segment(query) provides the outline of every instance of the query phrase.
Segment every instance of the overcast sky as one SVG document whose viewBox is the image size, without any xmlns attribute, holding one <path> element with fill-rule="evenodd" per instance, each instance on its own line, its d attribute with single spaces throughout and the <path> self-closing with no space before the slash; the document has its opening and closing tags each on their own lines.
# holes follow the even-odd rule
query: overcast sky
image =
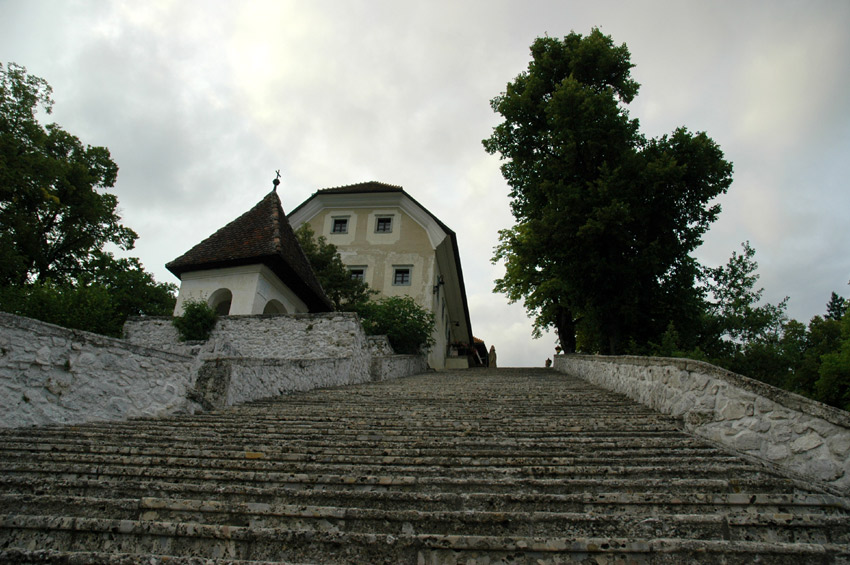
<svg viewBox="0 0 850 565">
<path fill-rule="evenodd" d="M 17 62 L 54 86 L 54 121 L 89 144 L 107 146 L 120 169 L 115 189 L 125 224 L 141 235 L 133 252 L 160 281 L 178 282 L 163 265 L 248 209 L 270 191 L 275 169 L 282 169 L 281 199 L 288 212 L 318 189 L 373 180 L 401 186 L 457 233 L 474 334 L 498 348 L 500 365 L 540 365 L 554 353 L 554 334 L 532 342 L 526 311 L 491 290 L 503 267 L 489 263 L 499 230 L 512 226 L 507 186 L 500 174 L 498 157 L 487 155 L 480 143 L 500 120 L 488 104 L 529 62 L 529 46 L 536 36 L 562 37 L 572 31 L 586 34 L 595 26 L 629 48 L 641 91 L 629 108 L 647 136 L 660 136 L 679 126 L 709 133 L 734 165 L 734 184 L 720 201 L 724 210 L 696 255 L 705 265 L 723 264 L 745 239 L 754 246 L 767 302 L 790 296 L 789 315 L 804 322 L 823 312 L 831 291 L 850 296 L 850 32 L 850 1 L 820 1 L 496 1 L 211 1 L 0 0 L 0 62 Z"/>
</svg>

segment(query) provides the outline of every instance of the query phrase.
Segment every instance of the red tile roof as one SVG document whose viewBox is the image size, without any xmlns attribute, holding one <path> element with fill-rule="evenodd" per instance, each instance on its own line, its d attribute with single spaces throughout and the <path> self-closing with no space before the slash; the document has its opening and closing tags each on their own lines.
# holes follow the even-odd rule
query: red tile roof
<svg viewBox="0 0 850 565">
<path fill-rule="evenodd" d="M 167 268 L 178 277 L 185 272 L 214 269 L 261 263 L 270 268 L 308 307 L 311 312 L 331 311 L 333 307 L 323 290 L 307 260 L 283 211 L 281 203 L 276 191 L 272 191 L 250 210 L 226 225 L 179 257 L 166 264 Z"/>
</svg>

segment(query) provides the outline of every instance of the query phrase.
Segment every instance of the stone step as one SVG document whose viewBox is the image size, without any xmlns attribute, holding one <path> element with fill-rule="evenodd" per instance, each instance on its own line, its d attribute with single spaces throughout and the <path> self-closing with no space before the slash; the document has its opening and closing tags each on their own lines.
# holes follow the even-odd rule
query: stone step
<svg viewBox="0 0 850 565">
<path fill-rule="evenodd" d="M 479 562 L 552 563 L 591 558 L 640 560 L 661 563 L 679 563 L 696 559 L 707 563 L 788 562 L 794 559 L 807 563 L 833 563 L 850 558 L 850 549 L 846 544 L 737 540 L 700 540 L 675 538 L 583 537 L 490 536 L 427 534 L 383 534 L 161 522 L 149 521 L 37 516 L 0 517 L 0 546 L 5 549 L 80 550 L 126 554 L 187 555 L 217 559 L 308 561 L 315 560 L 324 563 L 418 563 Z"/>
<path fill-rule="evenodd" d="M 198 557 L 183 557 L 179 556 L 100 552 L 76 552 L 49 550 L 37 550 L 8 549 L 0 551 L 0 563 L 15 565 L 298 565 L 292 562 L 221 559 L 213 559 Z"/>
<path fill-rule="evenodd" d="M 457 492 L 373 490 L 349 490 L 338 488 L 295 490 L 238 486 L 224 487 L 212 484 L 183 484 L 148 482 L 108 482 L 91 480 L 71 485 L 60 483 L 41 484 L 30 482 L 18 486 L 16 494 L 0 494 L 0 508 L 31 514 L 47 514 L 41 508 L 60 510 L 75 506 L 83 500 L 134 500 L 137 507 L 141 499 L 175 500 L 185 497 L 198 500 L 212 500 L 222 503 L 336 507 L 387 510 L 407 509 L 425 511 L 544 512 L 647 515 L 662 514 L 819 514 L 827 516 L 845 516 L 850 514 L 850 502 L 830 495 L 803 494 L 745 493 L 638 493 L 628 492 L 553 494 L 531 493 Z"/>
<path fill-rule="evenodd" d="M 294 476 L 334 476 L 365 477 L 376 476 L 409 479 L 443 479 L 460 478 L 479 481 L 511 479 L 518 480 L 552 480 L 565 482 L 602 477 L 621 479 L 640 479 L 649 480 L 668 479 L 725 478 L 733 475 L 737 479 L 753 479 L 773 477 L 775 473 L 745 462 L 733 463 L 708 463 L 696 465 L 683 461 L 660 465 L 532 465 L 522 466 L 500 465 L 484 466 L 394 465 L 377 461 L 372 464 L 322 463 L 301 463 L 287 464 L 283 462 L 268 464 L 250 459 L 239 462 L 229 462 L 228 466 L 201 466 L 201 460 L 164 461 L 159 463 L 143 458 L 122 457 L 89 463 L 22 461 L 12 462 L 6 461 L 0 462 L 0 473 L 7 475 L 78 477 L 140 477 L 164 479 L 218 481 L 226 484 L 244 482 L 271 486 L 290 482 Z"/>
<path fill-rule="evenodd" d="M 712 453 L 725 453 L 708 447 L 705 443 L 677 434 L 649 437 L 636 435 L 554 438 L 521 437 L 492 439 L 469 434 L 452 438 L 429 438 L 425 436 L 391 436 L 360 429 L 357 434 L 311 438 L 292 436 L 276 437 L 258 434 L 218 439 L 194 436 L 190 437 L 154 438 L 126 435 L 123 440 L 119 436 L 64 439 L 0 440 L 0 444 L 9 448 L 35 452 L 42 451 L 95 451 L 132 453 L 147 449 L 161 454 L 163 449 L 197 450 L 199 445 L 210 444 L 211 451 L 258 451 L 274 453 L 297 452 L 352 452 L 358 450 L 368 453 L 383 450 L 394 452 L 438 455 L 442 453 L 506 453 L 506 451 L 524 453 L 555 453 L 569 455 L 581 455 L 625 450 L 627 457 L 644 449 L 671 452 L 696 449 Z"/>
<path fill-rule="evenodd" d="M 673 442 L 669 440 L 650 442 L 645 439 L 599 443 L 584 442 L 556 447 L 541 448 L 534 446 L 510 446 L 509 452 L 505 446 L 482 445 L 475 443 L 465 446 L 433 445 L 411 447 L 403 445 L 380 446 L 343 443 L 306 445 L 302 443 L 283 446 L 272 442 L 252 442 L 250 451 L 243 445 L 216 445 L 206 449 L 197 447 L 197 442 L 169 442 L 166 446 L 160 443 L 123 441 L 112 443 L 74 440 L 33 442 L 21 440 L 6 441 L 0 447 L 0 457 L 44 457 L 59 453 L 66 454 L 81 453 L 119 455 L 164 456 L 169 454 L 200 458 L 244 458 L 247 453 L 260 453 L 265 460 L 288 459 L 317 456 L 345 456 L 444 457 L 456 457 L 461 453 L 476 457 L 503 457 L 538 458 L 569 457 L 586 460 L 609 458 L 632 460 L 641 457 L 673 457 L 677 458 L 702 457 L 735 457 L 719 449 L 693 441 Z"/>
<path fill-rule="evenodd" d="M 42 515 L 171 523 L 192 523 L 213 525 L 335 532 L 393 534 L 426 534 L 488 536 L 602 537 L 615 535 L 648 539 L 676 537 L 687 539 L 747 541 L 779 541 L 793 543 L 850 543 L 850 518 L 846 515 L 825 515 L 818 513 L 753 513 L 730 516 L 720 513 L 634 515 L 629 513 L 604 514 L 546 511 L 518 511 L 387 509 L 348 507 L 226 502 L 210 500 L 148 498 L 132 499 L 24 497 L 17 499 L 14 517 Z"/>
<path fill-rule="evenodd" d="M 274 438 L 290 438 L 295 434 L 305 434 L 309 437 L 321 437 L 326 435 L 357 436 L 364 428 L 378 435 L 413 437 L 421 436 L 454 438 L 465 433 L 474 432 L 488 438 L 527 438 L 550 437 L 561 439 L 588 437 L 599 439 L 609 436 L 615 438 L 644 436 L 648 437 L 681 436 L 680 426 L 665 422 L 639 422 L 637 417 L 614 420 L 596 420 L 593 424 L 562 421 L 556 424 L 534 423 L 518 415 L 486 426 L 472 421 L 441 421 L 439 425 L 420 420 L 413 425 L 390 415 L 384 421 L 376 421 L 365 418 L 337 418 L 333 421 L 316 423 L 304 422 L 299 426 L 292 423 L 256 422 L 249 428 L 235 418 L 217 422 L 198 422 L 133 420 L 131 426 L 126 423 L 107 429 L 89 427 L 49 428 L 34 429 L 28 435 L 19 430 L 0 434 L 0 438 L 29 437 L 73 438 L 90 436 L 115 438 L 125 435 L 159 439 L 173 438 L 190 440 L 199 437 L 221 437 L 267 435 Z M 547 418 L 559 419 L 564 415 L 555 413 Z M 244 414 L 240 419 L 250 417 Z"/>
<path fill-rule="evenodd" d="M 212 475 L 170 477 L 87 474 L 52 474 L 47 473 L 40 475 L 21 474 L 16 476 L 0 476 L 3 485 L 17 485 L 20 493 L 30 485 L 37 485 L 36 494 L 52 489 L 64 489 L 57 492 L 80 492 L 97 495 L 97 485 L 136 485 L 140 489 L 146 488 L 159 489 L 161 485 L 169 485 L 166 492 L 178 492 L 182 489 L 203 489 L 206 485 L 224 492 L 236 488 L 244 488 L 254 492 L 305 490 L 310 491 L 339 490 L 375 492 L 504 493 L 524 494 L 528 493 L 557 494 L 633 492 L 637 493 L 710 494 L 737 493 L 781 493 L 802 494 L 811 493 L 811 486 L 780 477 L 690 479 L 674 478 L 628 478 L 603 476 L 577 479 L 499 478 L 484 479 L 449 477 L 426 477 L 371 475 L 291 474 L 273 485 L 260 479 L 249 480 L 244 475 L 237 480 L 217 480 Z"/>
<path fill-rule="evenodd" d="M 128 466 L 209 468 L 260 471 L 284 471 L 295 466 L 305 470 L 318 465 L 326 469 L 358 467 L 369 468 L 376 465 L 388 470 L 436 467 L 451 467 L 463 470 L 499 467 L 509 473 L 519 469 L 561 468 L 585 468 L 593 466 L 614 467 L 678 466 L 686 456 L 690 468 L 717 465 L 741 466 L 740 458 L 730 455 L 715 453 L 706 456 L 696 453 L 690 453 L 684 457 L 671 450 L 663 454 L 647 455 L 641 452 L 625 454 L 621 452 L 608 454 L 604 457 L 587 455 L 583 456 L 534 455 L 516 456 L 511 453 L 499 455 L 494 453 L 487 456 L 472 455 L 406 456 L 376 452 L 368 454 L 336 453 L 329 454 L 277 453 L 266 451 L 247 451 L 220 453 L 189 453 L 171 448 L 163 448 L 156 454 L 127 454 L 81 451 L 73 452 L 65 451 L 35 452 L 24 450 L 4 450 L 7 457 L 13 460 L 26 461 L 28 465 L 43 461 L 81 465 L 119 464 Z"/>
<path fill-rule="evenodd" d="M 711 446 L 683 432 L 680 422 L 577 380 L 549 371 L 497 371 L 440 374 L 297 394 L 213 412 L 170 419 L 0 431 L 0 562 L 78 563 L 166 563 L 199 562 L 382 563 L 684 563 L 850 563 L 850 502 Z"/>
</svg>

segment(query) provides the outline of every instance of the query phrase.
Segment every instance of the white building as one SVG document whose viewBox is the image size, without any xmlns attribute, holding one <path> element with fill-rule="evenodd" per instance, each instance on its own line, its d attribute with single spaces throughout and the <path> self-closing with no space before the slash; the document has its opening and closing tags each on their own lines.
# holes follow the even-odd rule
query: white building
<svg viewBox="0 0 850 565">
<path fill-rule="evenodd" d="M 165 266 L 181 281 L 174 315 L 181 314 L 186 300 L 203 300 L 223 315 L 320 312 L 332 311 L 333 307 L 315 276 L 285 216 L 275 189 L 251 209 L 198 244 Z"/>
<path fill-rule="evenodd" d="M 323 236 L 338 248 L 342 260 L 354 276 L 361 278 L 383 296 L 410 295 L 421 306 L 434 313 L 436 321 L 435 342 L 428 359 L 430 366 L 435 369 L 468 367 L 467 352 L 475 359 L 474 344 L 456 234 L 400 187 L 376 182 L 370 182 L 341 187 L 319 190 L 289 214 L 289 222 L 295 230 L 307 222 L 318 236 Z"/>
</svg>

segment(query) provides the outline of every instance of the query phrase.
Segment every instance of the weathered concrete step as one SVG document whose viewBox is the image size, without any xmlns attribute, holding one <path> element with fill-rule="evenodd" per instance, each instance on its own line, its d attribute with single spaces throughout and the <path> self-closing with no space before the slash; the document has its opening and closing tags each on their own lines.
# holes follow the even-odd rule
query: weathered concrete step
<svg viewBox="0 0 850 565">
<path fill-rule="evenodd" d="M 298 565 L 291 562 L 269 561 L 218 559 L 164 555 L 145 555 L 125 553 L 121 553 L 43 550 L 0 549 L 0 563 L 16 565 Z"/>
<path fill-rule="evenodd" d="M 59 492 L 69 494 L 101 496 L 104 489 L 130 488 L 159 496 L 185 492 L 207 492 L 210 487 L 221 493 L 234 492 L 266 493 L 270 492 L 339 490 L 377 492 L 544 494 L 609 493 L 628 492 L 652 494 L 657 493 L 671 493 L 675 495 L 741 493 L 757 494 L 768 493 L 810 494 L 810 485 L 779 477 L 689 479 L 677 478 L 640 478 L 604 477 L 560 479 L 520 478 L 494 478 L 486 479 L 447 477 L 426 477 L 371 475 L 292 474 L 273 484 L 255 477 L 253 481 L 242 475 L 239 480 L 217 481 L 205 475 L 193 477 L 162 477 L 90 474 L 69 474 L 62 475 L 0 475 L 0 483 L 23 493 Z"/>
<path fill-rule="evenodd" d="M 0 436 L 0 442 L 30 438 L 34 441 L 62 439 L 84 439 L 116 441 L 123 437 L 157 441 L 194 441 L 201 439 L 231 441 L 262 437 L 272 439 L 285 440 L 304 437 L 314 439 L 330 435 L 348 439 L 364 435 L 377 436 L 389 439 L 400 438 L 405 442 L 421 438 L 430 438 L 438 442 L 444 439 L 449 440 L 473 433 L 485 440 L 492 439 L 512 438 L 516 441 L 547 439 L 551 441 L 579 441 L 583 439 L 603 440 L 653 438 L 681 438 L 685 436 L 678 427 L 663 425 L 628 426 L 618 425 L 609 427 L 588 425 L 552 428 L 523 426 L 516 421 L 489 429 L 470 425 L 448 426 L 437 428 L 414 422 L 405 425 L 375 426 L 368 422 L 339 422 L 326 426 L 313 426 L 253 425 L 249 427 L 235 423 L 231 425 L 189 426 L 182 422 L 173 422 L 169 425 L 153 424 L 149 421 L 134 421 L 135 426 L 116 426 L 81 429 L 70 427 L 60 429 L 44 428 Z"/>
<path fill-rule="evenodd" d="M 148 437 L 140 435 L 117 435 L 76 436 L 64 438 L 34 438 L 28 441 L 24 438 L 0 442 L 12 449 L 20 446 L 37 451 L 50 451 L 55 446 L 77 446 L 78 450 L 88 451 L 92 447 L 106 450 L 113 449 L 147 449 L 159 452 L 164 448 L 185 449 L 197 449 L 199 445 L 210 445 L 212 450 L 237 451 L 301 451 L 305 450 L 347 452 L 352 449 L 370 450 L 413 450 L 420 453 L 462 450 L 466 453 L 478 453 L 515 451 L 564 452 L 575 455 L 608 451 L 654 449 L 670 452 L 679 449 L 709 449 L 705 443 L 679 433 L 647 436 L 632 435 L 550 436 L 532 437 L 524 436 L 493 438 L 484 438 L 474 434 L 459 435 L 449 438 L 430 438 L 426 435 L 388 435 L 363 431 L 355 434 L 325 435 L 312 437 L 255 433 L 236 437 L 206 437 L 202 436 L 174 437 Z"/>
<path fill-rule="evenodd" d="M 609 514 L 627 514 L 635 516 L 650 516 L 658 514 L 721 514 L 725 515 L 816 514 L 827 516 L 850 516 L 850 502 L 828 495 L 799 494 L 703 493 L 636 493 L 626 492 L 558 494 L 524 493 L 475 493 L 324 489 L 317 490 L 267 489 L 238 486 L 226 488 L 213 485 L 181 485 L 170 483 L 108 483 L 90 481 L 86 484 L 21 484 L 23 493 L 0 494 L 0 512 L 17 512 L 29 514 L 48 514 L 48 509 L 63 513 L 77 513 L 89 501 L 113 501 L 116 505 L 125 504 L 127 512 L 138 511 L 141 500 L 210 500 L 220 504 L 249 504 L 260 503 L 273 506 L 313 506 L 386 510 L 528 512 L 545 512 Z"/>
<path fill-rule="evenodd" d="M 0 546 L 5 548 L 86 551 L 165 555 L 192 555 L 211 558 L 300 561 L 320 560 L 324 563 L 428 563 L 473 562 L 552 563 L 602 558 L 609 560 L 637 560 L 661 563 L 680 563 L 696 559 L 710 563 L 780 562 L 831 563 L 850 558 L 850 549 L 846 544 L 765 542 L 716 540 L 687 540 L 663 538 L 583 537 L 542 538 L 531 536 L 480 536 L 425 534 L 366 534 L 331 531 L 295 530 L 103 519 L 30 516 L 0 517 Z"/>
<path fill-rule="evenodd" d="M 4 455 L 13 460 L 25 461 L 31 466 L 41 461 L 82 465 L 115 464 L 138 466 L 186 467 L 262 471 L 282 471 L 296 467 L 307 471 L 319 464 L 327 470 L 341 466 L 348 468 L 360 466 L 370 468 L 379 465 L 388 472 L 398 469 L 414 469 L 426 467 L 458 468 L 465 472 L 471 469 L 501 467 L 507 472 L 518 472 L 514 469 L 559 467 L 584 468 L 595 466 L 612 467 L 666 466 L 679 467 L 685 457 L 669 451 L 661 455 L 645 455 L 640 452 L 626 454 L 616 453 L 605 456 L 577 456 L 541 455 L 515 456 L 510 454 L 483 456 L 476 455 L 406 456 L 376 452 L 364 455 L 347 453 L 324 454 L 276 453 L 265 451 L 247 451 L 220 453 L 201 453 L 189 454 L 177 449 L 163 448 L 156 454 L 125 454 L 82 451 L 55 451 L 45 452 L 21 450 L 5 450 Z M 711 465 L 741 466 L 741 458 L 718 453 L 707 456 L 691 453 L 686 459 L 689 468 Z"/>
<path fill-rule="evenodd" d="M 94 476 L 165 478 L 212 480 L 224 483 L 249 482 L 272 485 L 285 483 L 296 475 L 390 476 L 424 478 L 448 478 L 459 477 L 478 480 L 531 478 L 563 480 L 598 479 L 602 477 L 625 479 L 684 478 L 688 479 L 733 477 L 754 479 L 774 477 L 776 473 L 745 462 L 694 465 L 684 461 L 661 465 L 615 465 L 605 466 L 583 465 L 538 465 L 516 466 L 501 465 L 485 466 L 393 465 L 378 462 L 360 465 L 343 463 L 293 463 L 279 462 L 267 465 L 261 461 L 250 459 L 240 462 L 227 462 L 229 466 L 202 466 L 203 460 L 181 460 L 156 462 L 151 459 L 126 457 L 88 463 L 24 461 L 14 462 L 0 461 L 0 474 L 23 474 L 34 477 L 56 475 L 66 477 Z"/>
<path fill-rule="evenodd" d="M 726 515 L 721 513 L 657 514 L 652 516 L 624 514 L 598 514 L 546 511 L 450 511 L 410 509 L 383 509 L 348 507 L 226 502 L 206 500 L 148 498 L 136 499 L 64 498 L 25 497 L 19 500 L 13 516 L 41 515 L 215 525 L 337 532 L 392 534 L 426 534 L 494 536 L 598 537 L 613 536 L 649 538 L 720 539 L 739 541 L 772 541 L 818 543 L 850 543 L 850 516 L 806 513 L 773 513 Z"/>
<path fill-rule="evenodd" d="M 355 456 L 436 457 L 457 457 L 459 452 L 468 457 L 567 457 L 586 460 L 607 457 L 630 459 L 653 457 L 733 457 L 720 449 L 696 442 L 656 442 L 636 441 L 628 443 L 623 441 L 600 443 L 583 442 L 558 449 L 551 446 L 543 449 L 532 446 L 512 446 L 508 451 L 503 445 L 498 447 L 474 444 L 459 450 L 456 446 L 439 445 L 411 447 L 404 445 L 395 445 L 384 447 L 355 445 L 338 443 L 331 445 L 288 445 L 284 443 L 253 443 L 248 450 L 245 445 L 218 445 L 205 449 L 198 447 L 196 442 L 178 444 L 171 442 L 165 445 L 144 443 L 132 444 L 127 442 L 112 444 L 87 441 L 55 441 L 36 443 L 19 440 L 0 443 L 0 457 L 15 457 L 52 456 L 57 453 L 83 453 L 121 455 L 163 456 L 171 453 L 185 457 L 210 458 L 244 458 L 247 453 L 261 453 L 266 460 L 319 456 Z"/>
</svg>

